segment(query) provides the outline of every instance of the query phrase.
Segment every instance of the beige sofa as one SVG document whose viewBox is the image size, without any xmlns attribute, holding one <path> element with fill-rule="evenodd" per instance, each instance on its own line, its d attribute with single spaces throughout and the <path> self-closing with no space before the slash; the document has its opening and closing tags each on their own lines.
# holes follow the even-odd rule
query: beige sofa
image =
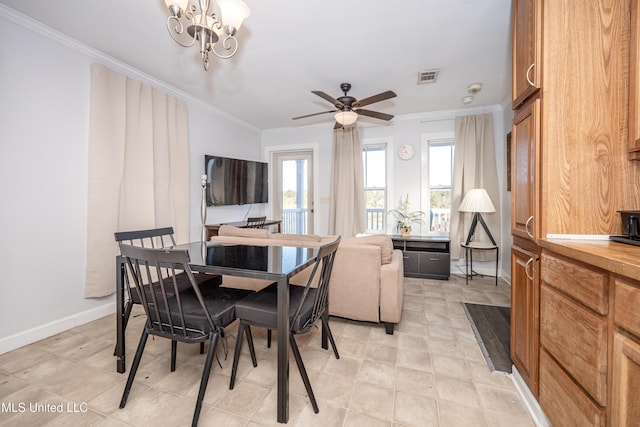
<svg viewBox="0 0 640 427">
<path fill-rule="evenodd" d="M 403 280 L 404 274 L 402 252 L 393 248 L 391 239 L 385 235 L 372 235 L 360 237 L 343 237 L 336 255 L 330 286 L 329 310 L 331 315 L 362 321 L 377 322 L 383 323 L 388 334 L 393 334 L 394 325 L 400 321 L 403 303 Z M 216 236 L 211 237 L 211 241 L 223 244 L 233 244 L 270 245 L 304 247 L 317 247 L 335 240 L 336 236 L 301 235 L 273 233 L 265 229 L 246 229 L 223 225 Z M 224 276 L 223 283 L 228 286 L 258 289 L 266 285 L 265 281 Z M 291 283 L 305 285 L 310 268 L 291 278 Z"/>
</svg>

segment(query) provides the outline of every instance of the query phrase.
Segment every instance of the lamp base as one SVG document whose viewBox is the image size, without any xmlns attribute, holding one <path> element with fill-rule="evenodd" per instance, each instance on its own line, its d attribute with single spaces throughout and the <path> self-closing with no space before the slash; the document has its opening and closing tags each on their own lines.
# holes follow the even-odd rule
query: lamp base
<svg viewBox="0 0 640 427">
<path fill-rule="evenodd" d="M 480 213 L 476 212 L 473 217 L 470 229 L 469 230 L 465 244 L 469 246 L 469 244 L 473 238 L 475 233 L 475 229 L 479 221 L 482 226 L 490 240 L 493 245 L 497 247 L 497 245 L 486 223 Z"/>
</svg>

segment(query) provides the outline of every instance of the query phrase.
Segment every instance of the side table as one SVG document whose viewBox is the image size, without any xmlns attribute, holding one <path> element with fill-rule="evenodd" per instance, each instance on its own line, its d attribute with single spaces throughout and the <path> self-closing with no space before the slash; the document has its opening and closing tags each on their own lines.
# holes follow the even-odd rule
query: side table
<svg viewBox="0 0 640 427">
<path fill-rule="evenodd" d="M 473 250 L 484 251 L 489 251 L 496 250 L 496 262 L 495 283 L 497 287 L 498 281 L 498 274 L 499 252 L 499 247 L 491 243 L 479 242 L 470 242 L 468 243 L 461 243 L 461 247 L 465 248 L 465 274 L 466 284 L 468 285 L 469 278 L 473 278 L 474 274 L 475 275 L 485 276 L 474 272 L 473 267 Z"/>
</svg>

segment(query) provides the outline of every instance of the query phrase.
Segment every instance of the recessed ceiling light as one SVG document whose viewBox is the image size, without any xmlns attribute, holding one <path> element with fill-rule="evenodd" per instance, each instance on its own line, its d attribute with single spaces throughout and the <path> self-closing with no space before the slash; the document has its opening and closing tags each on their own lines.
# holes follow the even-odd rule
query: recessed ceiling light
<svg viewBox="0 0 640 427">
<path fill-rule="evenodd" d="M 482 84 L 480 83 L 473 83 L 469 85 L 467 89 L 468 93 L 472 94 L 473 95 L 481 91 L 482 89 Z"/>
<path fill-rule="evenodd" d="M 467 95 L 461 98 L 464 105 L 467 105 L 474 101 L 474 96 L 472 95 Z"/>
</svg>

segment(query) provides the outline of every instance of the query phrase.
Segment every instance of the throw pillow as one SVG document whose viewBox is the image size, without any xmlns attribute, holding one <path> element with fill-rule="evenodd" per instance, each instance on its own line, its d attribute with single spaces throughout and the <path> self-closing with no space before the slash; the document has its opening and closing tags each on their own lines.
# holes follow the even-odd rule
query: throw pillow
<svg viewBox="0 0 640 427">
<path fill-rule="evenodd" d="M 380 246 L 381 250 L 381 264 L 387 264 L 391 263 L 393 250 L 393 243 L 390 237 L 386 235 L 378 234 L 380 235 L 368 235 L 354 238 L 356 242 L 364 244 L 370 244 Z"/>
<path fill-rule="evenodd" d="M 259 238 L 266 239 L 271 233 L 266 229 L 245 228 L 241 228 L 227 225 L 221 225 L 218 231 L 219 236 L 245 237 L 250 238 Z"/>
<path fill-rule="evenodd" d="M 292 234 L 273 233 L 267 238 L 272 239 L 291 241 L 299 242 L 303 241 L 307 241 L 320 242 L 321 240 L 321 236 L 317 235 Z"/>
</svg>

